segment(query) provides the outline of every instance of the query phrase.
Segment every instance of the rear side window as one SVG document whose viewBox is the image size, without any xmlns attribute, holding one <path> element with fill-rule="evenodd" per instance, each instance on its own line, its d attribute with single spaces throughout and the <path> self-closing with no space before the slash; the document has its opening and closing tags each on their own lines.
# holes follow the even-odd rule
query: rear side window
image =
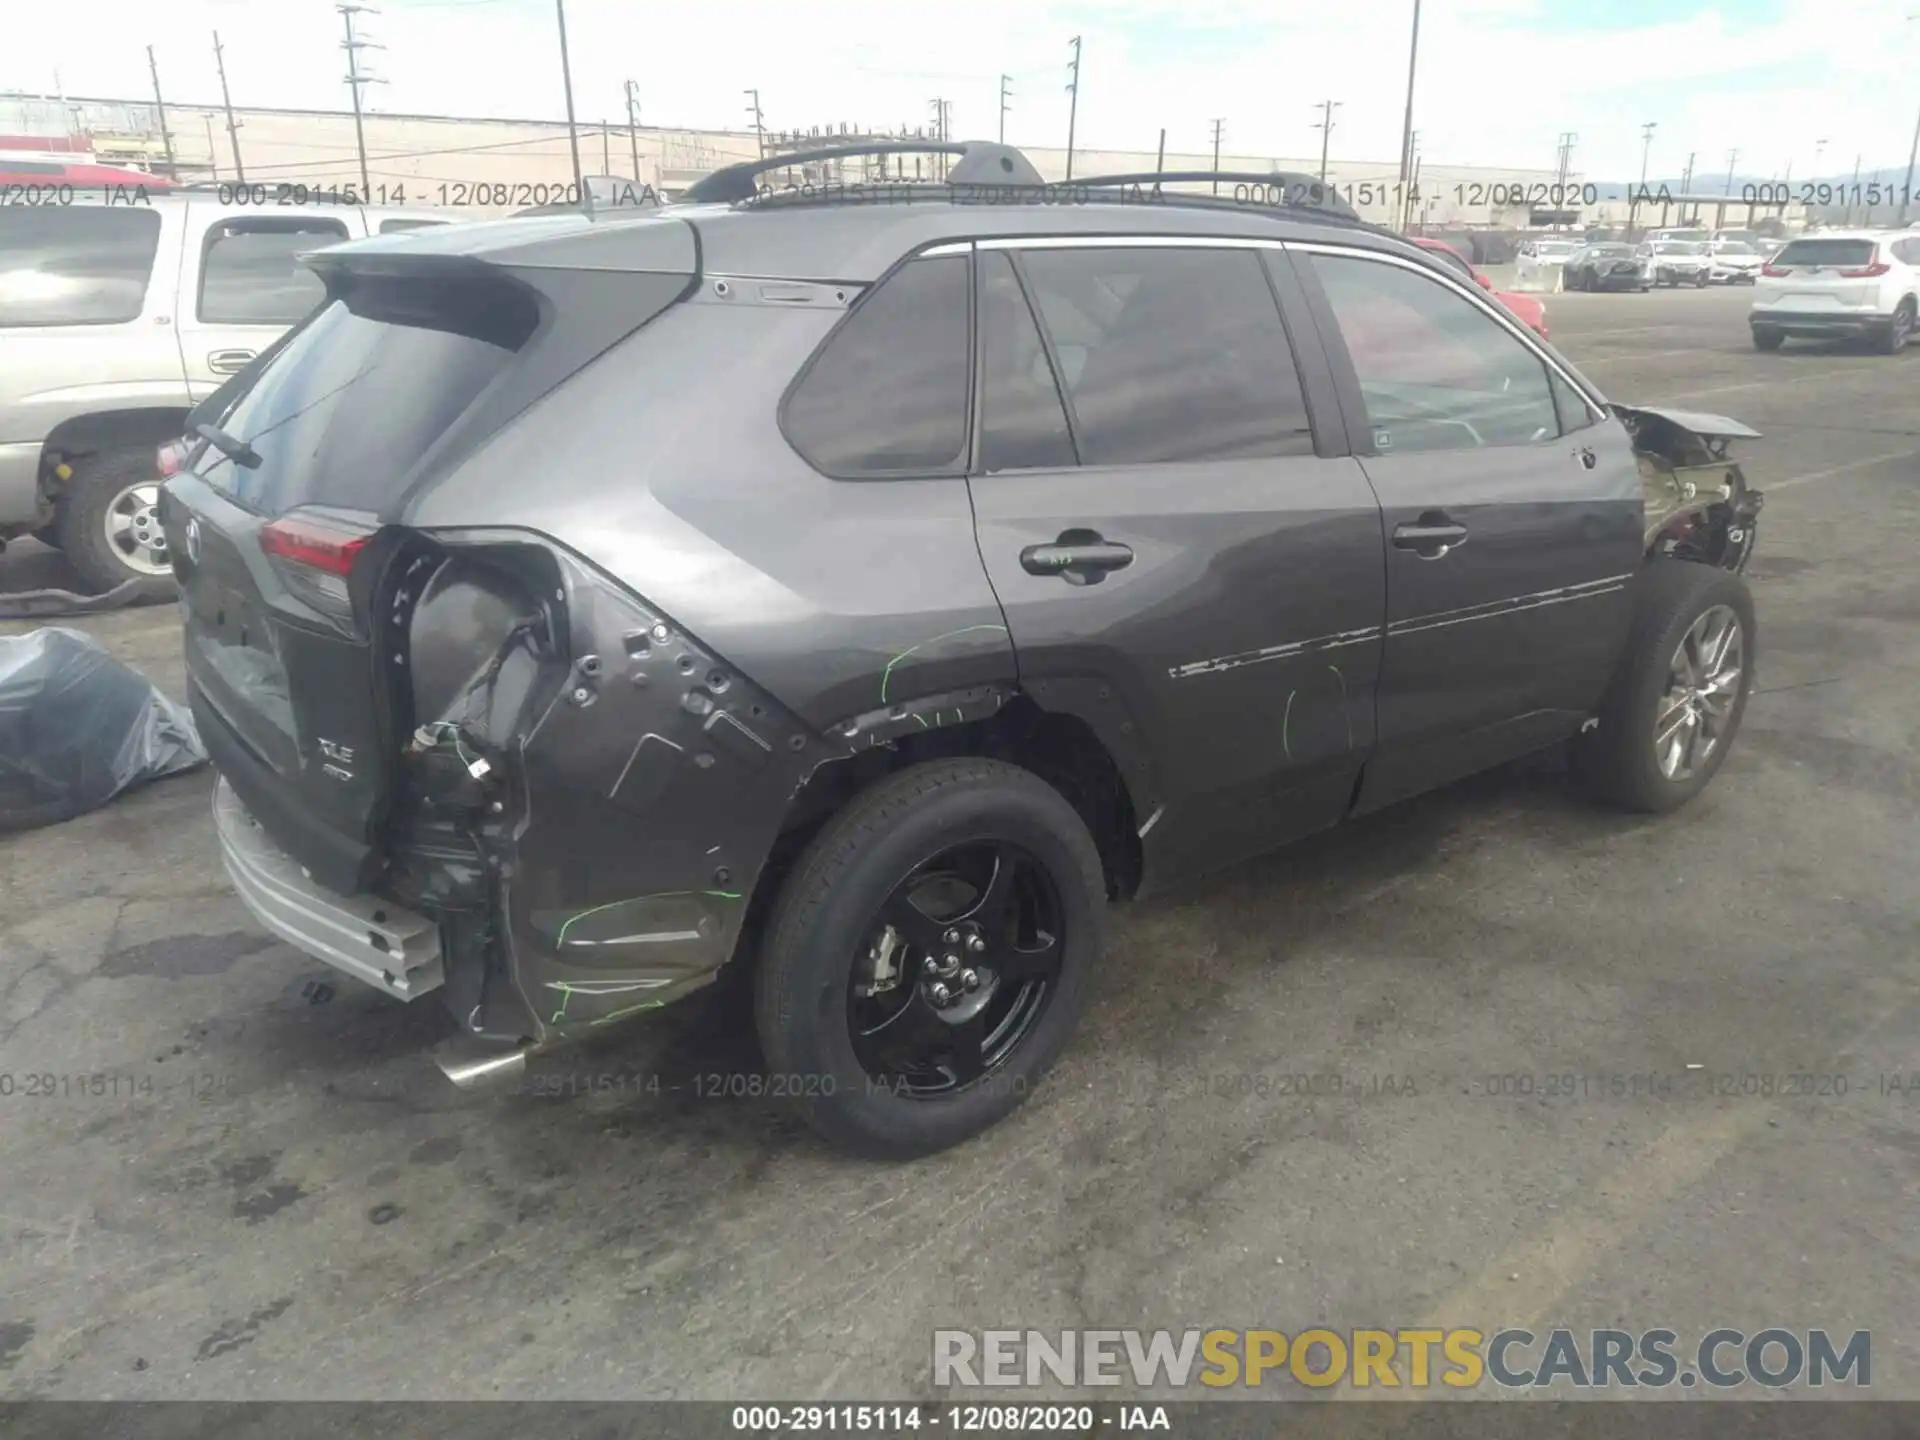
<svg viewBox="0 0 1920 1440">
<path fill-rule="evenodd" d="M 1301 386 L 1275 299 L 1254 250 L 1164 247 L 1026 250 L 1019 261 L 1056 356 L 1083 465 L 1125 465 L 1310 454 L 1314 451 Z"/>
<path fill-rule="evenodd" d="M 1052 365 L 1008 254 L 989 250 L 979 256 L 982 404 L 979 467 L 984 474 L 1027 468 L 1073 466 L 1076 455 Z"/>
<path fill-rule="evenodd" d="M 195 467 L 204 478 L 256 512 L 275 515 L 300 504 L 313 503 L 378 512 L 397 496 L 414 466 L 502 371 L 536 326 L 537 308 L 531 298 L 496 283 L 414 279 L 385 286 L 361 285 L 346 299 L 334 299 L 297 332 L 217 425 L 252 446 L 262 462 L 254 468 L 240 466 L 209 445 L 200 452 Z"/>
<path fill-rule="evenodd" d="M 787 398 L 782 423 L 789 442 L 821 472 L 837 478 L 954 474 L 964 471 L 970 399 L 969 258 L 957 255 L 911 261 L 863 299 L 816 355 Z"/>
<path fill-rule="evenodd" d="M 1801 239 L 1790 242 L 1774 258 L 1772 264 L 1779 266 L 1859 267 L 1873 264 L 1875 245 L 1871 239 L 1830 239 Z"/>
<path fill-rule="evenodd" d="M 0 207 L 0 327 L 115 324 L 132 321 L 141 314 L 161 230 L 161 216 L 149 206 L 20 206 Z"/>
<path fill-rule="evenodd" d="M 249 218 L 222 222 L 210 228 L 203 243 L 198 318 L 209 323 L 293 325 L 310 313 L 324 297 L 325 287 L 318 277 L 295 257 L 348 238 L 344 224 L 336 220 L 315 218 L 262 220 Z"/>
<path fill-rule="evenodd" d="M 1491 316 L 1438 280 L 1386 262 L 1315 254 L 1310 258 L 1336 318 L 1362 393 L 1375 447 L 1384 453 L 1491 447 L 1530 443 L 1559 435 L 1561 426 L 1544 361 Z"/>
</svg>

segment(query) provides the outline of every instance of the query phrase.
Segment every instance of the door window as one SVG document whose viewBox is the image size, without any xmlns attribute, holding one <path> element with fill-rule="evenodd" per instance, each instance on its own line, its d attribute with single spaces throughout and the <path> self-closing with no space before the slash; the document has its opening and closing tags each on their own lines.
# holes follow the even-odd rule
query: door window
<svg viewBox="0 0 1920 1440">
<path fill-rule="evenodd" d="M 1315 254 L 1310 259 L 1328 297 L 1359 382 L 1375 447 L 1383 453 L 1523 445 L 1561 434 L 1546 364 L 1494 318 L 1441 282 L 1397 265 L 1365 259 Z"/>
<path fill-rule="evenodd" d="M 828 339 L 787 398 L 782 422 L 789 442 L 822 473 L 839 478 L 959 473 L 964 469 L 970 398 L 969 351 L 969 258 L 959 255 L 913 260 L 864 298 Z"/>
<path fill-rule="evenodd" d="M 134 321 L 142 310 L 161 230 L 161 215 L 149 206 L 0 206 L 0 327 L 111 324 Z"/>
<path fill-rule="evenodd" d="M 1284 326 L 1256 250 L 1166 247 L 1034 249 L 1022 252 L 1019 263 L 1058 360 L 1080 459 L 1086 465 L 1124 465 L 1311 454 L 1313 446 L 1302 390 Z"/>
<path fill-rule="evenodd" d="M 1053 367 L 1009 256 L 1005 252 L 987 251 L 979 256 L 982 405 L 979 469 L 986 473 L 1025 468 L 1073 466 L 1076 454 Z"/>
<path fill-rule="evenodd" d="M 326 287 L 316 274 L 296 260 L 298 256 L 348 238 L 345 226 L 337 220 L 314 218 L 286 219 L 243 218 L 219 222 L 208 230 L 202 251 L 198 317 L 204 323 L 286 325 L 298 323 L 323 300 Z"/>
</svg>

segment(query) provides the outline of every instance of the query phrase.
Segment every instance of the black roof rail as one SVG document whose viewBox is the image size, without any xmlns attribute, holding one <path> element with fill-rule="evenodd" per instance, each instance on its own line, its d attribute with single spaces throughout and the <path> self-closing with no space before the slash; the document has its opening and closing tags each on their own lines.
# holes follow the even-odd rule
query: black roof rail
<svg viewBox="0 0 1920 1440">
<path fill-rule="evenodd" d="M 985 141 L 951 142 L 908 140 L 893 142 L 871 142 L 788 153 L 723 167 L 701 178 L 685 191 L 680 200 L 691 203 L 738 202 L 755 198 L 760 191 L 753 181 L 762 174 L 820 161 L 901 154 L 935 154 L 961 157 L 940 183 L 952 185 L 1042 185 L 1040 174 L 1023 153 L 1011 146 Z"/>
<path fill-rule="evenodd" d="M 1195 170 L 1143 172 L 1075 178 L 1069 186 L 1155 188 L 1157 201 L 1223 199 L 1242 208 L 1309 209 L 1341 220 L 1360 221 L 1360 216 L 1335 188 L 1312 175 L 1299 172 L 1254 172 Z M 1230 196 L 1189 192 L 1164 192 L 1163 186 L 1170 183 L 1234 184 L 1240 193 Z"/>
</svg>

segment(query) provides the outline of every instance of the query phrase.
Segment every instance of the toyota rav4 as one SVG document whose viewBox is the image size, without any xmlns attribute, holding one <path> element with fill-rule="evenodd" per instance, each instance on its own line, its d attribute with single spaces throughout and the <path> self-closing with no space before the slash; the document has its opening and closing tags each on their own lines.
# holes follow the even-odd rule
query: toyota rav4
<svg viewBox="0 0 1920 1440">
<path fill-rule="evenodd" d="M 1760 503 L 1726 449 L 1749 429 L 1714 416 L 1617 406 L 1468 277 L 1332 202 L 1253 204 L 1098 179 L 1050 188 L 1017 150 L 977 144 L 932 147 L 958 158 L 947 183 L 768 190 L 757 177 L 778 165 L 840 163 L 841 151 L 719 170 L 665 209 L 530 217 L 350 242 L 311 257 L 327 300 L 191 419 L 196 440 L 161 507 L 184 610 L 190 701 L 218 770 L 218 839 L 238 893 L 270 931 L 397 998 L 440 993 L 459 1022 L 440 1063 L 464 1083 L 746 971 L 768 1068 L 830 1140 L 871 1154 L 914 1155 L 957 1142 L 1010 1111 L 1061 1051 L 1099 978 L 1106 901 L 1147 893 L 1529 752 L 1565 745 L 1598 795 L 1649 812 L 1694 797 L 1727 757 L 1753 679 L 1754 611 L 1742 578 Z"/>
</svg>

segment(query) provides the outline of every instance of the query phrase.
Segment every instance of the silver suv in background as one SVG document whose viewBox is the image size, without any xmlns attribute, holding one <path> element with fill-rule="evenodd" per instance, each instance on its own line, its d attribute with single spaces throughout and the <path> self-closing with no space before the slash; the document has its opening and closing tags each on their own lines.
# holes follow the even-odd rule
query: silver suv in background
<svg viewBox="0 0 1920 1440">
<path fill-rule="evenodd" d="M 60 203 L 0 207 L 0 545 L 27 533 L 64 550 L 86 584 L 104 592 L 134 581 L 171 588 L 165 538 L 154 514 L 159 482 L 155 448 L 181 435 L 187 412 L 305 316 L 323 296 L 324 286 L 295 256 L 349 239 L 447 223 L 457 217 L 445 212 L 338 204 L 285 207 L 259 203 L 261 187 L 221 186 L 182 192 L 50 192 Z"/>
</svg>

